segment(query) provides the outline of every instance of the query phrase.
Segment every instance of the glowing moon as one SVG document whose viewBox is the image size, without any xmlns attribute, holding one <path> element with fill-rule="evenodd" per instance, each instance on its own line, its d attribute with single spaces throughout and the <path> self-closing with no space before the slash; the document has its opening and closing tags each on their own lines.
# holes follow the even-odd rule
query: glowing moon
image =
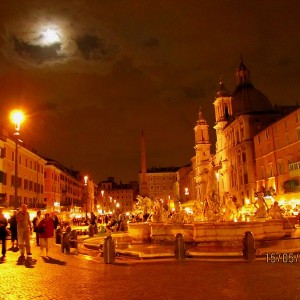
<svg viewBox="0 0 300 300">
<path fill-rule="evenodd" d="M 57 30 L 49 28 L 47 28 L 43 30 L 42 37 L 42 42 L 45 44 L 53 44 L 61 42 L 61 39 L 59 34 Z"/>
</svg>

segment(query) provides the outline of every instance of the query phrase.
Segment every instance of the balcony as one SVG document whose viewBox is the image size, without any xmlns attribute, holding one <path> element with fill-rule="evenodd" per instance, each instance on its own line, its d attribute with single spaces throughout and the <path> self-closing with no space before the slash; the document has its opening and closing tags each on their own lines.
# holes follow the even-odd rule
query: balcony
<svg viewBox="0 0 300 300">
<path fill-rule="evenodd" d="M 295 177 L 300 176 L 300 161 L 292 163 L 291 162 L 288 166 L 289 170 L 289 173 L 290 177 Z"/>
</svg>

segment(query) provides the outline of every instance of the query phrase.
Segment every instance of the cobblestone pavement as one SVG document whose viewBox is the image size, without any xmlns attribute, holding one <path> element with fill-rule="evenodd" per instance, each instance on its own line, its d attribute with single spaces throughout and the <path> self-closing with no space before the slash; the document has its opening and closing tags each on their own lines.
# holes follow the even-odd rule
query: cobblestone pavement
<svg viewBox="0 0 300 300">
<path fill-rule="evenodd" d="M 87 251 L 85 255 L 69 255 L 61 253 L 60 246 L 53 243 L 49 253 L 50 259 L 40 256 L 40 249 L 33 245 L 33 254 L 37 261 L 33 268 L 28 268 L 16 264 L 19 253 L 8 251 L 6 261 L 0 265 L 0 299 L 78 299 L 141 300 L 156 299 L 154 300 L 183 299 L 191 300 L 198 299 L 300 299 L 300 258 L 298 263 L 267 263 L 263 260 L 255 261 L 250 263 L 239 260 L 221 261 L 203 261 L 195 259 L 187 259 L 179 261 L 168 259 L 137 261 L 117 258 L 115 264 L 104 264 L 103 257 L 93 251 Z"/>
</svg>

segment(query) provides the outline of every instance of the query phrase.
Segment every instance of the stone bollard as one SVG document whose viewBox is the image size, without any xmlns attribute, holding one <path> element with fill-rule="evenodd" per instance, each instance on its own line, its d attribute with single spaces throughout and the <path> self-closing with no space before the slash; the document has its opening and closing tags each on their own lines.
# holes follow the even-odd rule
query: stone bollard
<svg viewBox="0 0 300 300">
<path fill-rule="evenodd" d="M 115 247 L 114 242 L 111 236 L 107 236 L 104 240 L 104 241 L 103 251 L 104 263 L 109 264 L 113 264 L 115 260 Z"/>
<path fill-rule="evenodd" d="M 246 231 L 243 240 L 243 255 L 244 259 L 249 261 L 250 262 L 254 260 L 255 260 L 256 253 L 254 236 L 252 232 L 248 231 Z"/>
<path fill-rule="evenodd" d="M 179 260 L 184 259 L 185 259 L 185 245 L 183 235 L 181 233 L 177 233 L 175 237 L 175 258 Z"/>
</svg>

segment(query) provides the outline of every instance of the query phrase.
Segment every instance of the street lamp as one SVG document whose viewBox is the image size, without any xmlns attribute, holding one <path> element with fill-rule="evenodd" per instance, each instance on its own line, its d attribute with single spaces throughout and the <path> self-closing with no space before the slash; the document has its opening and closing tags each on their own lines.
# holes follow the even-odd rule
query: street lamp
<svg viewBox="0 0 300 300">
<path fill-rule="evenodd" d="M 12 122 L 15 126 L 15 133 L 14 131 L 15 139 L 15 169 L 14 188 L 15 188 L 14 195 L 14 208 L 16 208 L 18 199 L 18 145 L 20 132 L 20 128 L 21 124 L 24 120 L 25 117 L 23 112 L 19 110 L 15 110 L 11 112 L 10 117 L 10 118 Z"/>
</svg>

